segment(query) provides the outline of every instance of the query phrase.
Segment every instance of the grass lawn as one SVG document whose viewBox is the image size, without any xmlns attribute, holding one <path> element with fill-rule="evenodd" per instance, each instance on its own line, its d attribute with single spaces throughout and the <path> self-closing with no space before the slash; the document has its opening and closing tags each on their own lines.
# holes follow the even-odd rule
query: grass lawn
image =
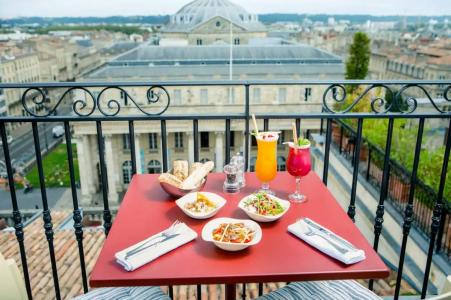
<svg viewBox="0 0 451 300">
<path fill-rule="evenodd" d="M 60 144 L 43 158 L 43 166 L 44 170 L 45 180 L 46 187 L 70 187 L 70 179 L 68 161 L 66 148 L 66 144 Z M 26 177 L 35 188 L 39 187 L 39 177 L 37 168 L 36 164 L 32 169 L 26 176 Z M 78 160 L 76 148 L 76 144 L 72 144 L 74 165 L 75 179 L 77 181 L 79 181 L 79 175 Z"/>
</svg>

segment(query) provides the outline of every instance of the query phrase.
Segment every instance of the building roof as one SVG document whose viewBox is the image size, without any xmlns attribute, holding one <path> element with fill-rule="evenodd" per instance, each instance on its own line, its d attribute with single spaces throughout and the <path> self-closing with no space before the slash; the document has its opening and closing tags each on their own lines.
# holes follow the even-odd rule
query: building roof
<svg viewBox="0 0 451 300">
<path fill-rule="evenodd" d="M 181 63 L 189 61 L 196 61 L 208 63 L 210 61 L 224 61 L 228 62 L 230 59 L 230 45 L 210 45 L 206 46 L 165 47 L 161 46 L 146 46 L 137 48 L 118 57 L 109 63 L 111 65 L 120 65 L 124 63 L 139 62 L 153 63 L 164 62 Z M 340 57 L 319 49 L 307 45 L 298 44 L 294 45 L 267 45 L 263 46 L 245 45 L 241 45 L 233 46 L 232 51 L 233 62 L 235 63 L 248 61 L 254 63 L 293 61 L 299 62 L 316 61 L 322 61 L 338 63 L 343 62 Z"/>
<path fill-rule="evenodd" d="M 171 16 L 169 22 L 163 31 L 168 32 L 189 32 L 198 26 L 218 16 L 230 21 L 248 31 L 254 32 L 257 31 L 266 31 L 265 27 L 258 19 L 257 15 L 251 14 L 238 5 L 235 4 L 227 0 L 195 0 L 182 7 L 175 15 Z"/>
</svg>

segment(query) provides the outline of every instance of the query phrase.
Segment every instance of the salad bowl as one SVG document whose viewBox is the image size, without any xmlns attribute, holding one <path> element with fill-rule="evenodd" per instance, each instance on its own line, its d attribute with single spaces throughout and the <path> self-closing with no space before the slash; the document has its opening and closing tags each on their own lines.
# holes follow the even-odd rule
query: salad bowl
<svg viewBox="0 0 451 300">
<path fill-rule="evenodd" d="M 259 243 L 262 237 L 262 231 L 260 226 L 255 222 L 251 220 L 245 219 L 223 218 L 217 218 L 210 221 L 203 227 L 202 234 L 202 238 L 204 241 L 211 242 L 221 249 L 228 251 L 239 251 L 244 249 L 250 246 L 255 245 Z M 218 234 L 218 230 L 222 224 L 241 224 L 245 226 L 243 230 L 252 231 L 252 238 L 249 240 L 245 238 L 241 241 L 237 241 L 233 242 L 229 241 L 221 241 L 215 240 L 215 234 L 223 235 L 220 231 Z"/>
<path fill-rule="evenodd" d="M 209 218 L 213 216 L 226 204 L 226 200 L 222 197 L 216 194 L 208 192 L 192 192 L 182 197 L 175 201 L 176 205 L 187 215 L 192 218 L 197 219 L 205 219 Z"/>
<path fill-rule="evenodd" d="M 286 200 L 281 199 L 273 195 L 262 192 L 249 195 L 245 197 L 239 202 L 238 207 L 244 211 L 250 218 L 258 222 L 270 222 L 275 221 L 282 217 L 288 210 L 290 206 L 290 202 Z"/>
</svg>

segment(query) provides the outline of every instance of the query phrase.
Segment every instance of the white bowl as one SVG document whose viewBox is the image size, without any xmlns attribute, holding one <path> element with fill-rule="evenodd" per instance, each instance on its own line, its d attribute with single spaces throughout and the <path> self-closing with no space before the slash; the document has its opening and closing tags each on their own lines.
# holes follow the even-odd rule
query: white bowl
<svg viewBox="0 0 451 300">
<path fill-rule="evenodd" d="M 205 219 L 209 218 L 213 216 L 226 204 L 226 200 L 220 196 L 216 194 L 208 192 L 199 192 L 204 195 L 212 202 L 216 205 L 215 209 L 206 213 L 196 213 L 189 210 L 184 207 L 187 203 L 195 202 L 197 199 L 197 192 L 192 192 L 182 197 L 175 201 L 178 207 L 186 214 L 192 218 L 197 219 Z"/>
<path fill-rule="evenodd" d="M 259 243 L 262 237 L 262 231 L 259 225 L 255 222 L 251 220 L 227 218 L 218 218 L 210 221 L 203 227 L 202 234 L 202 239 L 205 241 L 212 242 L 218 247 L 224 250 L 229 251 L 237 251 L 242 250 L 250 246 L 255 245 Z M 255 232 L 253 239 L 248 243 L 239 244 L 237 243 L 223 242 L 215 241 L 213 238 L 212 232 L 223 223 L 244 223 L 248 227 L 254 230 Z"/>
<path fill-rule="evenodd" d="M 276 201 L 284 208 L 283 212 L 277 215 L 271 216 L 273 215 L 262 215 L 251 211 L 245 207 L 245 202 L 249 199 L 255 196 L 252 194 L 245 197 L 239 202 L 238 207 L 241 209 L 252 219 L 259 222 L 271 222 L 277 220 L 283 216 L 288 210 L 290 206 L 290 202 L 286 200 L 284 200 L 272 195 L 267 195 L 271 198 Z"/>
</svg>

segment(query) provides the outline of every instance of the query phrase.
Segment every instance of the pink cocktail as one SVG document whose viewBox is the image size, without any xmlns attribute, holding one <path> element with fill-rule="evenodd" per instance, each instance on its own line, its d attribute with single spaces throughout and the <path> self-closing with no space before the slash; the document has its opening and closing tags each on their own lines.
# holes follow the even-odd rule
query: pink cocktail
<svg viewBox="0 0 451 300">
<path fill-rule="evenodd" d="M 300 146 L 295 147 L 294 144 L 290 143 L 289 152 L 287 163 L 287 169 L 288 173 L 296 178 L 296 191 L 289 195 L 289 200 L 297 203 L 301 203 L 306 201 L 306 196 L 300 193 L 300 181 L 302 176 L 306 176 L 311 170 L 310 145 L 311 144 Z"/>
</svg>

